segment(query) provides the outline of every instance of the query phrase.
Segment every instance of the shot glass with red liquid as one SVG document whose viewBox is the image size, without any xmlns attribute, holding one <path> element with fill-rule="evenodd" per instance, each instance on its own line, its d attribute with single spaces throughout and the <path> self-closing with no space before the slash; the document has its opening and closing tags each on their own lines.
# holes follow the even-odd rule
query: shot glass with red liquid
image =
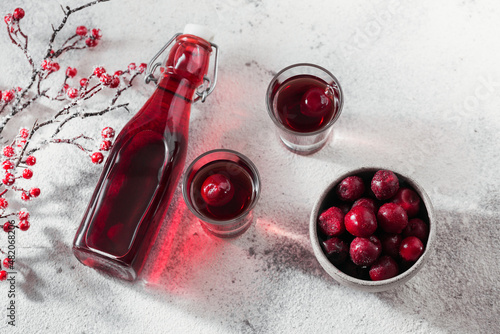
<svg viewBox="0 0 500 334">
<path fill-rule="evenodd" d="M 245 156 L 235 151 L 223 149 L 218 149 L 207 152 L 196 158 L 186 170 L 182 184 L 183 197 L 190 211 L 197 217 L 208 232 L 218 237 L 227 238 L 239 236 L 249 228 L 253 221 L 252 210 L 256 204 L 260 193 L 260 178 L 256 166 Z"/>
<path fill-rule="evenodd" d="M 275 75 L 268 87 L 266 95 L 266 102 L 269 115 L 275 124 L 281 141 L 292 152 L 305 155 L 314 153 L 321 149 L 327 142 L 332 131 L 332 127 L 339 117 L 343 106 L 343 94 L 340 84 L 333 74 L 321 67 L 313 64 L 299 63 L 285 68 Z"/>
</svg>

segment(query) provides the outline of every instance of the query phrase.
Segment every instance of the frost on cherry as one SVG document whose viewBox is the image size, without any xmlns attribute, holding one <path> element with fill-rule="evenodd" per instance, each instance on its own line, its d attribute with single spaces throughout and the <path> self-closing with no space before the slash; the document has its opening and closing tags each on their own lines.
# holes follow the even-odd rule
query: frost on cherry
<svg viewBox="0 0 500 334">
<path fill-rule="evenodd" d="M 9 13 L 3 13 L 6 33 L 19 57 L 26 60 L 25 72 L 27 76 L 19 79 L 19 83 L 26 86 L 7 87 L 2 84 L 0 76 L 0 136 L 2 140 L 0 148 L 0 219 L 4 232 L 30 230 L 31 220 L 29 210 L 22 207 L 41 196 L 43 188 L 37 185 L 37 160 L 43 147 L 55 144 L 70 144 L 81 150 L 84 158 L 90 165 L 102 163 L 112 148 L 115 137 L 115 130 L 103 123 L 101 133 L 85 134 L 74 133 L 68 137 L 61 137 L 61 132 L 70 123 L 79 120 L 83 122 L 90 117 L 98 117 L 113 111 L 126 111 L 128 104 L 120 101 L 122 94 L 132 87 L 136 78 L 144 73 L 147 64 L 130 63 L 123 68 L 109 69 L 103 64 L 90 68 L 80 67 L 78 63 L 71 63 L 74 52 L 90 52 L 100 45 L 104 35 L 100 28 L 76 24 L 70 27 L 72 15 L 107 0 L 95 0 L 77 7 L 61 6 L 62 12 L 59 16 L 59 23 L 51 22 L 47 27 L 51 33 L 44 50 L 41 54 L 32 54 L 27 41 L 33 43 L 24 32 L 22 25 L 29 13 L 20 8 L 15 8 Z M 13 131 L 10 127 L 10 121 L 17 119 L 17 124 L 36 118 L 35 123 L 23 124 L 21 129 Z M 51 108 L 45 108 L 40 113 L 40 103 L 51 103 Z M 6 272 L 0 267 L 0 281 L 6 279 Z M 31 24 L 42 24 L 30 19 Z M 27 116 L 36 113 L 37 118 Z M 100 99 L 98 104 L 92 101 Z"/>
</svg>

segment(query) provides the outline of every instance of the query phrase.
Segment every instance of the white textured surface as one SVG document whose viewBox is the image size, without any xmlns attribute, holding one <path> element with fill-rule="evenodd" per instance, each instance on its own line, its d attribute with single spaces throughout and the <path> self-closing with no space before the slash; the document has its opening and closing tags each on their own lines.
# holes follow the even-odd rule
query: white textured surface
<svg viewBox="0 0 500 334">
<path fill-rule="evenodd" d="M 178 190 L 167 218 L 174 222 L 164 225 L 141 281 L 133 284 L 106 277 L 80 264 L 71 253 L 72 239 L 101 170 L 73 146 L 53 145 L 39 153 L 34 179 L 44 195 L 30 206 L 33 218 L 31 230 L 18 234 L 18 263 L 23 269 L 17 283 L 17 333 L 318 333 L 322 332 L 395 333 L 500 333 L 500 280 L 500 236 L 499 119 L 500 91 L 499 40 L 500 4 L 496 1 L 441 1 L 425 0 L 411 4 L 401 1 L 266 1 L 234 0 L 194 1 L 113 0 L 72 16 L 62 36 L 68 36 L 78 24 L 102 28 L 104 41 L 92 52 L 67 54 L 60 67 L 71 65 L 88 74 L 94 65 L 103 65 L 110 71 L 124 67 L 131 61 L 147 63 L 168 38 L 191 22 L 211 26 L 222 53 L 218 86 L 206 103 L 193 106 L 187 163 L 206 150 L 222 147 L 238 150 L 253 159 L 261 172 L 263 191 L 255 212 L 258 221 L 240 238 L 226 242 L 208 236 L 188 213 Z M 412 176 L 426 189 L 435 206 L 438 226 L 438 247 L 423 270 L 403 287 L 380 294 L 361 293 L 340 286 L 324 273 L 314 257 L 308 239 L 308 215 L 325 184 L 341 172 L 362 166 L 387 166 Z M 274 72 L 296 62 L 314 62 L 332 71 L 341 82 L 346 96 L 343 114 L 336 125 L 334 138 L 321 152 L 305 158 L 286 151 L 277 140 L 263 103 L 266 87 Z M 50 25 L 59 23 L 61 18 L 58 1 L 15 1 L 0 2 L 1 16 L 21 5 L 26 11 L 23 28 L 29 35 L 33 55 L 40 55 L 51 32 Z M 21 53 L 11 45 L 2 27 L 0 35 L 0 89 L 24 84 L 29 70 Z M 76 135 L 84 131 L 94 137 L 103 126 L 121 127 L 132 115 L 118 111 L 86 122 L 76 121 L 61 135 Z M 154 89 L 139 83 L 122 98 L 136 111 Z M 15 332 L 6 322 L 7 286 L 0 284 L 0 332 Z M 167 229 L 178 229 L 174 239 L 168 237 Z M 72 6 L 85 1 L 59 1 Z"/>
</svg>

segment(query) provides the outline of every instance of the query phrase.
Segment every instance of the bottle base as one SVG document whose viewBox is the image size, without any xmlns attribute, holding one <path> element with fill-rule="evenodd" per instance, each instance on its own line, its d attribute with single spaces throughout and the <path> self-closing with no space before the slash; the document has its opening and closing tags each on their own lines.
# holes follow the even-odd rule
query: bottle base
<svg viewBox="0 0 500 334">
<path fill-rule="evenodd" d="M 117 260 L 108 258 L 95 253 L 88 250 L 76 247 L 73 247 L 73 252 L 76 258 L 83 264 L 87 266 L 109 275 L 122 279 L 130 281 L 134 281 L 137 277 L 137 273 L 135 269 L 128 265 Z"/>
</svg>

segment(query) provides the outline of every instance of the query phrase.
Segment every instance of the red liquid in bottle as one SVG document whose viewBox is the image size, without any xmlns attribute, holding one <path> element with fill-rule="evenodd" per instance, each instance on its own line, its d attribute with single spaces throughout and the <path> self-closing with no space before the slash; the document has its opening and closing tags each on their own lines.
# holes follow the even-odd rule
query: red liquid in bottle
<svg viewBox="0 0 500 334">
<path fill-rule="evenodd" d="M 286 80 L 277 87 L 274 97 L 274 103 L 277 117 L 284 126 L 294 131 L 303 133 L 312 132 L 318 130 L 330 122 L 335 116 L 338 111 L 338 98 L 339 94 L 335 87 L 328 86 L 326 82 L 316 76 L 310 75 L 298 75 Z M 330 99 L 328 107 L 316 116 L 312 116 L 304 113 L 301 109 L 301 105 L 305 94 L 310 90 L 317 88 L 325 92 L 325 98 Z"/>
<path fill-rule="evenodd" d="M 189 188 L 191 193 L 192 202 L 195 209 L 204 216 L 215 221 L 223 221 L 235 218 L 245 211 L 250 205 L 255 196 L 255 192 L 251 176 L 245 168 L 232 161 L 222 160 L 212 162 L 202 167 L 195 175 Z M 220 174 L 228 178 L 234 190 L 234 194 L 229 202 L 221 206 L 214 206 L 206 203 L 201 194 L 203 182 L 210 176 L 215 174 Z"/>
<path fill-rule="evenodd" d="M 193 96 L 197 87 L 201 85 L 208 68 L 211 49 L 211 45 L 203 39 L 190 35 L 180 35 L 169 53 L 164 72 L 157 88 L 151 97 L 133 118 L 129 121 L 118 135 L 107 160 L 98 183 L 74 240 L 73 251 L 76 257 L 85 265 L 102 270 L 114 276 L 130 280 L 135 279 L 140 271 L 153 240 L 164 217 L 184 166 L 187 146 L 190 111 Z"/>
</svg>

